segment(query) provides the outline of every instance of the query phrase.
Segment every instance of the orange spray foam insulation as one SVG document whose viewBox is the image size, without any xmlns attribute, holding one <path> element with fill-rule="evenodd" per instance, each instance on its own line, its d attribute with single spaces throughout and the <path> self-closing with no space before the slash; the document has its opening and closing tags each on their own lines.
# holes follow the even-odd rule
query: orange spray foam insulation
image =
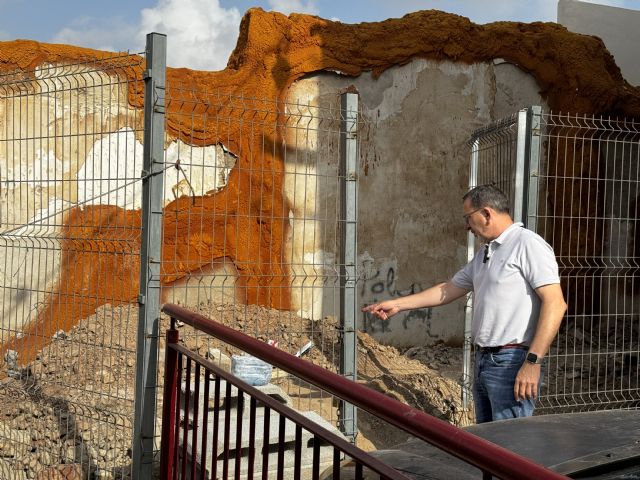
<svg viewBox="0 0 640 480">
<path fill-rule="evenodd" d="M 239 157 L 225 188 L 214 194 L 190 198 L 180 198 L 165 206 L 162 277 L 167 285 L 226 257 L 235 264 L 247 302 L 284 310 L 291 309 L 290 279 L 284 256 L 287 228 L 288 206 L 283 193 L 283 156 L 278 146 L 283 144 L 277 130 L 270 132 L 272 145 L 268 150 L 247 129 L 249 125 L 217 123 L 214 127 L 197 117 L 185 115 L 182 109 L 191 108 L 200 92 L 220 91 L 227 95 L 284 100 L 292 83 L 308 73 L 331 70 L 355 77 L 368 70 L 376 77 L 385 70 L 420 58 L 477 64 L 499 58 L 515 64 L 534 77 L 546 102 L 554 111 L 607 114 L 631 117 L 640 117 L 640 90 L 625 82 L 613 58 L 598 38 L 574 34 L 557 24 L 500 22 L 479 26 L 460 16 L 436 11 L 421 11 L 381 22 L 350 25 L 301 14 L 284 15 L 252 8 L 243 16 L 237 44 L 224 70 L 211 72 L 167 68 L 167 86 L 181 85 L 182 89 L 172 93 L 176 99 L 167 108 L 167 135 L 192 145 L 205 146 L 225 142 Z M 58 329 L 67 330 L 109 300 L 113 304 L 129 302 L 137 297 L 139 281 L 140 212 L 112 206 L 91 206 L 69 212 L 61 233 L 60 273 L 56 288 L 34 320 L 25 325 L 23 338 L 10 340 L 2 346 L 2 355 L 9 349 L 18 350 L 21 364 L 30 361 Z M 112 54 L 76 47 L 20 40 L 0 43 L 0 71 L 23 70 L 28 76 L 40 65 L 91 58 L 105 61 L 105 72 L 120 67 Z M 128 102 L 132 108 L 143 108 L 143 92 L 140 82 L 129 82 Z M 129 252 L 115 251 L 116 239 L 124 225 L 136 233 L 128 244 Z M 121 68 L 132 78 L 140 78 L 142 66 Z M 251 151 L 268 151 L 257 160 L 261 165 L 249 164 Z M 274 171 L 268 182 L 258 173 L 265 170 Z M 180 91 L 189 96 L 189 102 L 179 102 Z M 188 220 L 198 219 L 197 229 Z"/>
</svg>

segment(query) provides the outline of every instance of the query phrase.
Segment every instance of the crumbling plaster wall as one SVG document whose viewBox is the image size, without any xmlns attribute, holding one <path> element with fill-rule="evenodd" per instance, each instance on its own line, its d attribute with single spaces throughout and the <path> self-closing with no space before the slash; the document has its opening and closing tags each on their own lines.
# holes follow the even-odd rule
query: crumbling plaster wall
<svg viewBox="0 0 640 480">
<path fill-rule="evenodd" d="M 289 91 L 288 101 L 305 103 L 334 102 L 339 106 L 339 92 L 354 86 L 358 93 L 363 122 L 359 129 L 360 161 L 358 223 L 359 280 L 357 285 L 360 305 L 412 293 L 449 278 L 467 261 L 466 234 L 461 216 L 461 198 L 468 186 L 469 152 L 466 142 L 475 129 L 532 104 L 547 106 L 542 101 L 536 81 L 513 64 L 499 60 L 489 63 L 468 64 L 415 59 L 406 65 L 390 68 L 375 79 L 369 72 L 354 79 L 331 73 L 316 73 L 296 82 Z M 385 323 L 359 311 L 358 326 L 386 343 L 407 346 L 441 341 L 459 345 L 463 339 L 464 301 L 439 308 L 402 313 Z M 338 162 L 337 154 L 327 161 Z"/>
<path fill-rule="evenodd" d="M 310 312 L 315 319 L 330 306 L 322 300 L 322 281 L 306 291 L 305 297 L 295 298 L 296 260 L 302 257 L 301 271 L 330 270 L 336 281 L 335 250 L 314 241 L 298 243 L 289 227 L 297 211 L 307 211 L 306 199 L 292 198 L 290 174 L 286 172 L 290 144 L 285 145 L 279 128 L 268 127 L 263 135 L 248 135 L 245 122 L 209 122 L 186 113 L 193 101 L 208 102 L 208 92 L 220 91 L 240 98 L 262 98 L 293 99 L 305 81 L 310 87 L 298 95 L 337 102 L 337 89 L 352 85 L 361 91 L 365 121 L 359 133 L 362 149 L 360 214 L 361 304 L 379 297 L 404 294 L 450 276 L 464 261 L 464 233 L 460 218 L 460 197 L 466 188 L 466 140 L 473 129 L 538 100 L 538 91 L 555 111 L 637 117 L 640 110 L 640 92 L 624 81 L 615 62 L 598 38 L 573 34 L 558 24 L 499 22 L 477 26 L 466 18 L 433 10 L 417 12 L 383 22 L 350 25 L 305 15 L 283 15 L 251 8 L 242 19 L 238 43 L 224 72 L 202 72 L 168 68 L 167 83 L 189 86 L 167 108 L 167 135 L 199 149 L 224 143 L 235 155 L 226 185 L 211 196 L 196 192 L 195 206 L 211 212 L 220 201 L 233 208 L 215 230 L 210 223 L 205 230 L 213 233 L 195 257 L 169 258 L 176 267 L 165 276 L 167 285 L 199 272 L 213 259 L 218 262 L 226 255 L 227 227 L 243 247 L 231 261 L 243 269 L 223 269 L 230 281 L 225 285 L 244 289 L 245 296 L 235 300 L 287 311 Z M 38 66 L 87 58 L 105 59 L 105 53 L 75 47 L 19 41 L 0 43 L 0 71 L 31 71 Z M 401 336 L 415 344 L 427 341 L 461 339 L 461 304 L 432 312 L 416 312 L 412 318 L 401 317 L 384 327 L 409 330 Z M 134 300 L 138 287 L 135 261 L 113 284 L 94 278 L 58 282 L 70 290 L 62 293 L 85 299 L 84 308 L 65 315 L 71 325 L 94 311 L 103 301 L 94 296 L 84 297 L 84 289 L 105 285 L 122 301 Z M 195 201 L 175 183 L 175 190 L 186 194 L 167 204 L 165 252 L 186 252 L 175 247 L 191 243 L 189 210 Z M 105 248 L 114 229 L 108 212 L 119 212 L 115 220 L 139 227 L 139 211 L 92 204 L 87 210 L 98 213 Z M 142 88 L 136 82 L 129 84 L 127 106 L 142 109 Z M 82 209 L 75 209 L 63 228 L 80 229 L 85 219 Z M 69 262 L 94 264 L 88 249 L 67 257 Z M 265 204 L 256 205 L 246 191 L 268 192 Z M 337 162 L 336 145 L 322 149 L 328 161 Z M 83 164 L 86 152 L 78 153 L 78 164 L 59 168 L 72 173 Z M 127 78 L 139 77 L 142 68 L 123 66 Z M 427 69 L 420 59 L 453 63 Z M 109 60 L 105 73 L 123 67 L 117 58 Z M 361 327 L 389 336 L 364 318 Z M 570 204 L 572 190 L 562 191 L 560 205 Z M 57 324 L 40 316 L 33 324 L 33 334 L 42 323 Z M 265 182 L 261 176 L 265 168 L 278 173 Z M 263 152 L 257 169 L 252 167 L 256 151 Z M 105 262 L 114 255 L 106 251 L 100 252 Z M 340 71 L 347 76 L 315 73 Z M 536 82 L 514 67 L 530 73 Z M 265 150 L 264 138 L 273 140 Z M 333 193 L 318 191 L 328 199 Z"/>
</svg>

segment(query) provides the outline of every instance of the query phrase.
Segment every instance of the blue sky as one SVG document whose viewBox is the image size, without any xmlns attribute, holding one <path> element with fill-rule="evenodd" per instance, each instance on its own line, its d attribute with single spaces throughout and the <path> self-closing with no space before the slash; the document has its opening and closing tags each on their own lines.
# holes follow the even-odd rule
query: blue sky
<svg viewBox="0 0 640 480">
<path fill-rule="evenodd" d="M 106 50 L 138 52 L 144 50 L 144 37 L 147 32 L 155 31 L 168 34 L 168 62 L 170 66 L 209 70 L 223 69 L 228 57 L 235 44 L 240 20 L 245 11 L 252 6 L 288 13 L 293 12 L 308 13 L 349 23 L 378 21 L 419 10 L 437 9 L 465 16 L 478 23 L 506 20 L 529 22 L 556 20 L 557 0 L 283 0 L 110 0 L 103 2 L 88 0 L 0 0 L 0 40 L 29 39 L 45 42 L 62 43 Z M 587 0 L 595 3 L 640 10 L 640 0 Z"/>
</svg>

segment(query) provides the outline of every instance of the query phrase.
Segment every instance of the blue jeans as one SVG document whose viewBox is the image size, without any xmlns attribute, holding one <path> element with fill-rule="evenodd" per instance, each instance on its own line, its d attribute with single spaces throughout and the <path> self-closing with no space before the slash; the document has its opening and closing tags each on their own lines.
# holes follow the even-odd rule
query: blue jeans
<svg viewBox="0 0 640 480">
<path fill-rule="evenodd" d="M 473 392 L 476 418 L 476 422 L 480 423 L 511 418 L 532 416 L 535 405 L 535 400 L 516 401 L 514 394 L 515 378 L 525 359 L 528 350 L 520 348 L 506 348 L 494 353 L 477 351 L 475 355 L 475 370 Z M 542 365 L 540 381 L 538 387 L 538 396 L 540 391 L 540 386 L 544 372 L 544 365 Z"/>
</svg>

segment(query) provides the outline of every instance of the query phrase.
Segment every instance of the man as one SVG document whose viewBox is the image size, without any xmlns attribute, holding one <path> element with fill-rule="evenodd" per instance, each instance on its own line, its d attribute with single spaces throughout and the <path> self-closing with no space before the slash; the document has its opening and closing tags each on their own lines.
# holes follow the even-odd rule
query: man
<svg viewBox="0 0 640 480">
<path fill-rule="evenodd" d="M 474 312 L 472 326 L 472 340 L 475 346 L 474 399 L 477 423 L 532 415 L 542 376 L 542 361 L 560 326 L 566 307 L 559 280 L 558 267 L 552 248 L 538 235 L 524 228 L 521 223 L 514 223 L 509 213 L 507 197 L 493 185 L 481 185 L 471 190 L 463 196 L 463 217 L 466 228 L 483 241 L 484 245 L 470 262 L 445 283 L 438 284 L 419 293 L 367 306 L 363 310 L 385 320 L 402 311 L 448 304 L 472 291 L 474 292 Z"/>
</svg>

